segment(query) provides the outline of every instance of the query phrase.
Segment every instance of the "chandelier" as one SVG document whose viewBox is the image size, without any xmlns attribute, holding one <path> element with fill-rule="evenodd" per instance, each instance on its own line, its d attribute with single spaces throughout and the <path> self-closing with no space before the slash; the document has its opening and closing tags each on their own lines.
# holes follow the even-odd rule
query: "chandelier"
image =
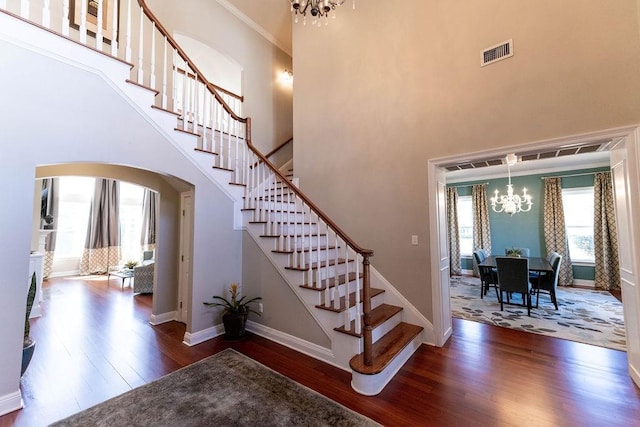
<svg viewBox="0 0 640 427">
<path fill-rule="evenodd" d="M 320 26 L 321 24 L 322 18 L 325 18 L 325 25 L 328 24 L 328 19 L 330 12 L 334 11 L 332 15 L 335 19 L 335 11 L 337 7 L 343 4 L 346 0 L 290 0 L 292 13 L 294 14 L 294 22 L 297 23 L 299 14 L 303 16 L 303 24 L 306 24 L 306 17 L 309 13 L 313 18 L 312 24 Z M 353 7 L 355 10 L 355 0 L 353 0 Z"/>
<path fill-rule="evenodd" d="M 493 197 L 490 198 L 493 211 L 499 213 L 504 212 L 511 215 L 520 212 L 529 212 L 532 206 L 531 195 L 527 194 L 526 188 L 523 188 L 522 196 L 514 194 L 513 185 L 511 184 L 510 169 L 511 166 L 517 163 L 517 158 L 515 154 L 510 154 L 506 156 L 506 161 L 508 169 L 508 176 L 507 195 L 500 195 L 498 189 L 496 189 Z"/>
</svg>

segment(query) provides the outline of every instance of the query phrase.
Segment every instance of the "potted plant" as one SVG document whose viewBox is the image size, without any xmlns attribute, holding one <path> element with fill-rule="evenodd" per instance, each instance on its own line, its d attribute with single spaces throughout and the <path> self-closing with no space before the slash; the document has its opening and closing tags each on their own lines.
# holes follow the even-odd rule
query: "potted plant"
<svg viewBox="0 0 640 427">
<path fill-rule="evenodd" d="M 520 249 L 513 247 L 508 249 L 507 248 L 506 254 L 507 256 L 514 257 L 519 257 L 522 255 Z"/>
<path fill-rule="evenodd" d="M 30 337 L 30 322 L 29 320 L 36 294 L 36 273 L 34 272 L 32 276 L 27 298 L 25 323 L 24 330 L 23 349 L 21 373 L 22 376 L 29 365 L 34 353 L 35 347 L 35 340 Z"/>
<path fill-rule="evenodd" d="M 130 260 L 124 263 L 124 267 L 127 269 L 132 269 L 138 265 L 138 263 L 139 262 Z"/>
<path fill-rule="evenodd" d="M 213 296 L 213 300 L 219 300 L 215 302 L 202 302 L 208 306 L 219 306 L 224 308 L 222 319 L 225 330 L 225 339 L 238 339 L 244 336 L 246 323 L 249 312 L 252 312 L 260 316 L 260 313 L 250 308 L 250 304 L 262 299 L 260 297 L 255 297 L 245 301 L 246 296 L 243 296 L 238 299 L 238 291 L 239 285 L 236 283 L 232 283 L 229 290 L 231 297 L 230 301 L 221 296 Z"/>
</svg>

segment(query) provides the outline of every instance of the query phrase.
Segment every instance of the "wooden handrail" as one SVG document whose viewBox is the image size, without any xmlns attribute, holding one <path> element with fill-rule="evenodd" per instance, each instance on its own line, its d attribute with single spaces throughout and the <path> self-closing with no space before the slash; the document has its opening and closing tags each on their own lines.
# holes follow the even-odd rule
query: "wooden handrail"
<svg viewBox="0 0 640 427">
<path fill-rule="evenodd" d="M 226 94 L 243 102 L 245 98 L 241 95 L 238 95 L 213 83 L 210 84 L 218 91 Z M 179 74 L 185 74 L 189 78 L 196 79 L 201 82 L 206 83 L 202 76 L 197 76 L 182 69 L 174 66 L 174 67 Z"/>
<path fill-rule="evenodd" d="M 367 258 L 372 257 L 375 251 L 363 248 L 359 245 L 337 225 L 298 188 L 290 183 L 283 173 L 277 169 L 258 149 L 254 147 L 251 141 L 247 141 L 247 145 L 261 161 L 271 169 L 274 174 L 281 178 L 282 181 L 305 203 L 329 226 L 357 253 Z"/>
<path fill-rule="evenodd" d="M 221 104 L 226 112 L 229 113 L 232 118 L 242 123 L 247 123 L 246 132 L 246 141 L 249 142 L 251 141 L 250 127 L 248 123 L 249 118 L 243 118 L 237 115 L 228 105 L 220 95 L 212 83 L 208 82 L 202 73 L 184 51 L 180 47 L 165 28 L 159 21 L 155 15 L 149 9 L 144 0 L 138 0 L 138 3 L 144 13 L 155 25 L 157 30 L 166 38 L 168 42 L 176 51 L 180 56 L 198 76 L 202 78 L 204 84 L 214 96 L 217 101 Z"/>
<path fill-rule="evenodd" d="M 270 158 L 270 157 L 281 149 L 285 146 L 291 142 L 293 142 L 293 137 L 282 143 L 265 155 L 266 158 Z"/>
</svg>

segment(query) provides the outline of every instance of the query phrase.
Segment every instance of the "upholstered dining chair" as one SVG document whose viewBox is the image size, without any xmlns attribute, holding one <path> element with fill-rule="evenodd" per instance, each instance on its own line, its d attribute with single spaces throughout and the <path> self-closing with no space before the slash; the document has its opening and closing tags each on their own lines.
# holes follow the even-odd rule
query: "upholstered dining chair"
<svg viewBox="0 0 640 427">
<path fill-rule="evenodd" d="M 502 312 L 504 303 L 503 292 L 512 293 L 519 293 L 523 295 L 523 304 L 526 300 L 527 312 L 530 317 L 531 303 L 531 285 L 529 281 L 528 270 L 528 266 L 529 262 L 528 258 L 504 257 L 496 257 L 496 261 L 501 310 Z"/>
<path fill-rule="evenodd" d="M 550 252 L 549 261 L 554 272 L 552 273 L 543 274 L 539 279 L 533 281 L 533 289 L 536 293 L 536 308 L 538 307 L 540 291 L 550 294 L 549 295 L 557 311 L 558 307 L 556 295 L 556 290 L 558 281 L 559 271 L 562 260 L 562 256 L 556 252 Z"/>
<path fill-rule="evenodd" d="M 496 294 L 499 300 L 500 298 L 498 294 L 497 283 L 497 278 L 495 269 L 487 267 L 480 267 L 479 264 L 483 262 L 486 258 L 486 254 L 483 249 L 479 249 L 473 252 L 474 259 L 478 268 L 480 276 L 481 284 L 481 300 L 485 294 L 486 295 L 490 287 L 494 287 L 496 290 Z"/>
</svg>

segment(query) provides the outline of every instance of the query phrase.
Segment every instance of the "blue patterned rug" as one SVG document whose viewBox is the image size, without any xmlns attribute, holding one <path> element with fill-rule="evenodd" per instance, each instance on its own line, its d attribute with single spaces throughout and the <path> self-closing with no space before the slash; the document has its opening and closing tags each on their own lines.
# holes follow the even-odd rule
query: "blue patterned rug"
<svg viewBox="0 0 640 427">
<path fill-rule="evenodd" d="M 556 310 L 548 295 L 540 295 L 539 308 L 535 308 L 535 295 L 532 299 L 531 317 L 527 316 L 527 307 L 505 304 L 504 311 L 500 311 L 500 305 L 493 287 L 481 300 L 479 279 L 474 277 L 452 277 L 450 283 L 452 313 L 454 317 L 574 341 L 619 350 L 626 351 L 626 343 L 622 304 L 608 292 L 604 291 L 562 287 L 557 289 L 556 293 L 559 309 Z M 510 301 L 521 304 L 521 297 L 514 295 Z"/>
</svg>

